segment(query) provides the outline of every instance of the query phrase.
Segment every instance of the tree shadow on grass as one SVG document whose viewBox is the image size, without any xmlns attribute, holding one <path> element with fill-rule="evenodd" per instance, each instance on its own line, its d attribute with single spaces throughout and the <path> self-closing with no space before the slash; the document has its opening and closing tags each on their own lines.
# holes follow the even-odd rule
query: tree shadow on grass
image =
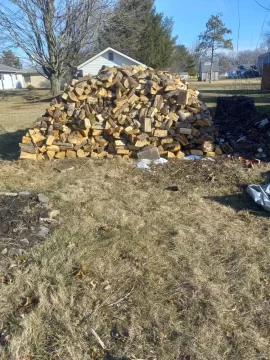
<svg viewBox="0 0 270 360">
<path fill-rule="evenodd" d="M 8 132 L 4 129 L 0 127 L 0 159 L 3 160 L 17 160 L 19 157 L 20 152 L 19 143 L 20 143 L 22 138 L 26 133 L 28 129 L 22 130 L 18 130 L 14 132 Z"/>
<path fill-rule="evenodd" d="M 55 97 L 54 95 L 53 97 L 45 98 L 41 99 L 37 101 L 33 101 L 35 102 L 46 103 L 51 103 L 52 101 Z"/>
<path fill-rule="evenodd" d="M 236 211 L 236 213 L 246 211 L 251 214 L 255 216 L 261 217 L 268 218 L 270 217 L 270 213 L 264 210 L 259 206 L 255 203 L 245 190 L 242 191 L 244 192 L 235 194 L 216 196 L 208 196 L 203 198 L 205 199 L 216 202 L 222 205 L 230 207 Z M 241 185 L 240 188 L 245 188 L 246 190 L 247 185 Z"/>
</svg>

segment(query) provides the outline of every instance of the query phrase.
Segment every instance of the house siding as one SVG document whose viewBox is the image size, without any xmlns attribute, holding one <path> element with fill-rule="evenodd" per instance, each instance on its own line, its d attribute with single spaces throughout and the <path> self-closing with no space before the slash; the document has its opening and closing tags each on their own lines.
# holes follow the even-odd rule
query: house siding
<svg viewBox="0 0 270 360">
<path fill-rule="evenodd" d="M 47 79 L 43 76 L 39 74 L 37 75 L 24 75 L 24 83 L 25 87 L 31 85 L 36 88 L 50 88 L 50 83 L 48 79 Z M 29 80 L 31 81 L 28 81 Z"/>
<path fill-rule="evenodd" d="M 107 52 L 87 64 L 81 68 L 82 72 L 83 72 L 83 76 L 90 74 L 93 75 L 97 75 L 99 71 L 103 65 L 111 67 L 113 66 L 132 65 L 136 65 L 136 63 L 128 59 L 123 56 L 113 52 L 114 57 L 113 61 L 109 60 L 109 52 L 111 51 L 107 51 Z"/>
<path fill-rule="evenodd" d="M 266 53 L 266 54 L 261 55 L 258 57 L 257 64 L 257 69 L 260 75 L 261 77 L 263 73 L 263 68 L 264 64 L 269 64 L 270 62 L 270 53 Z"/>
<path fill-rule="evenodd" d="M 23 88 L 23 76 L 20 74 L 3 73 L 0 73 L 0 74 L 2 77 L 2 79 L 0 79 L 0 90 L 8 90 L 18 88 Z"/>
</svg>

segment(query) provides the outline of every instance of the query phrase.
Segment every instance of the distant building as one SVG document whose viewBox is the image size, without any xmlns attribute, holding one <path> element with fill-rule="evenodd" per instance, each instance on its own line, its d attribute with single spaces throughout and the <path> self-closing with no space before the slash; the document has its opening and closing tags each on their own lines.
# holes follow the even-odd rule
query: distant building
<svg viewBox="0 0 270 360">
<path fill-rule="evenodd" d="M 262 75 L 261 88 L 263 90 L 270 90 L 270 52 L 264 54 L 259 56 L 257 62 L 257 69 L 260 75 L 261 77 Z"/>
<path fill-rule="evenodd" d="M 186 80 L 189 80 L 189 76 L 188 72 L 180 72 L 180 76 Z"/>
<path fill-rule="evenodd" d="M 84 76 L 89 74 L 93 75 L 97 75 L 102 66 L 104 65 L 109 67 L 127 65 L 143 65 L 142 63 L 116 50 L 110 47 L 109 47 L 78 66 L 77 70 L 81 72 L 83 77 Z"/>
<path fill-rule="evenodd" d="M 23 88 L 23 79 L 22 72 L 24 72 L 20 69 L 17 69 L 3 64 L 0 64 L 0 90 L 7 90 L 19 88 Z"/>
<path fill-rule="evenodd" d="M 199 72 L 199 76 L 198 80 L 201 81 L 208 81 L 210 80 L 211 62 L 202 62 L 200 63 Z M 211 79 L 212 81 L 216 81 L 219 80 L 219 66 L 218 62 L 213 62 L 212 73 Z"/>
<path fill-rule="evenodd" d="M 26 87 L 30 85 L 34 87 L 35 88 L 50 88 L 50 81 L 46 78 L 42 69 L 43 68 L 37 68 L 31 67 L 23 69 L 23 75 L 25 88 Z"/>
<path fill-rule="evenodd" d="M 266 64 L 270 64 L 270 52 L 263 54 L 258 57 L 257 62 L 257 69 L 261 77 L 263 74 L 263 65 Z"/>
</svg>

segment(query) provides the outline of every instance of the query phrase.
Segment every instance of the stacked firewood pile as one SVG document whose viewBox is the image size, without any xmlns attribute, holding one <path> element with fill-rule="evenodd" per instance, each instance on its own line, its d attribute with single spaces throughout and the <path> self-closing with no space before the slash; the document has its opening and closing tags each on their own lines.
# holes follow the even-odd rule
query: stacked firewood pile
<svg viewBox="0 0 270 360">
<path fill-rule="evenodd" d="M 223 152 L 215 144 L 216 131 L 213 125 L 211 116 L 205 104 L 198 99 L 198 93 L 189 88 L 189 84 L 178 75 L 173 75 L 167 72 L 158 72 L 142 66 L 122 67 L 103 67 L 96 77 L 87 76 L 81 80 L 74 79 L 69 87 L 62 96 L 55 98 L 43 117 L 39 118 L 34 128 L 24 136 L 20 145 L 21 151 L 20 159 L 34 159 L 41 160 L 46 159 L 79 158 L 90 157 L 94 158 L 131 157 L 136 157 L 137 153 L 150 147 L 157 147 L 160 155 L 170 158 L 180 158 L 188 154 L 214 156 Z"/>
</svg>

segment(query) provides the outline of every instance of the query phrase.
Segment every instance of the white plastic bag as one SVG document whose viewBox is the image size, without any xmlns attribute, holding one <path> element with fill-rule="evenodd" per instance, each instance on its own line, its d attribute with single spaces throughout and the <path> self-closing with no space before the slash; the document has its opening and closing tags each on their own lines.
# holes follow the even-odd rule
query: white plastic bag
<svg viewBox="0 0 270 360">
<path fill-rule="evenodd" d="M 251 184 L 253 185 L 249 185 L 247 189 L 248 194 L 250 195 L 255 202 L 257 204 L 262 207 L 267 211 L 270 212 L 270 184 L 267 184 L 263 186 L 257 185 Z"/>
</svg>

